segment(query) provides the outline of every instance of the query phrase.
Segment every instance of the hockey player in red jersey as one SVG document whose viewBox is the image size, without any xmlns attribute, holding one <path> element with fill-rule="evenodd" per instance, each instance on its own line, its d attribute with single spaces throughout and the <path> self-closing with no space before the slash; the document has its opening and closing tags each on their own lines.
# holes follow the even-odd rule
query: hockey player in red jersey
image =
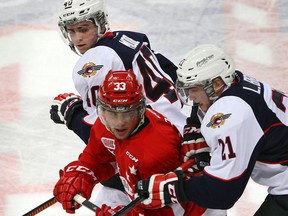
<svg viewBox="0 0 288 216">
<path fill-rule="evenodd" d="M 109 70 L 125 70 L 132 69 L 138 79 L 144 87 L 144 94 L 146 98 L 146 104 L 166 117 L 177 127 L 181 134 L 186 117 L 181 111 L 181 103 L 178 99 L 174 86 L 174 82 L 176 79 L 176 71 L 177 67 L 169 60 L 158 52 L 152 51 L 149 40 L 145 34 L 137 32 L 125 31 L 111 31 L 109 28 L 108 15 L 105 9 L 103 0 L 66 0 L 63 5 L 59 18 L 59 26 L 63 37 L 71 49 L 77 54 L 82 55 L 74 67 L 72 76 L 75 88 L 80 96 L 70 93 L 61 94 L 55 97 L 50 110 L 50 117 L 56 123 L 65 124 L 69 129 L 73 131 L 87 144 L 90 134 L 91 128 L 98 116 L 96 110 L 96 98 L 98 90 Z M 113 202 L 120 201 L 122 196 L 124 203 L 126 199 L 121 192 L 115 195 L 108 197 L 112 188 L 124 190 L 117 175 L 112 179 L 101 183 L 109 188 L 109 193 L 102 192 L 105 197 Z M 101 200 L 96 200 L 97 205 L 101 205 Z"/>
<path fill-rule="evenodd" d="M 127 71 L 110 71 L 106 76 L 103 83 L 99 88 L 99 93 L 97 97 L 97 111 L 99 116 L 92 128 L 89 142 L 84 150 L 80 155 L 77 161 L 72 162 L 67 165 L 62 172 L 61 176 L 54 189 L 54 195 L 68 213 L 73 213 L 80 205 L 73 205 L 73 197 L 79 193 L 89 200 L 93 188 L 96 183 L 106 180 L 115 174 L 118 170 L 126 192 L 128 196 L 132 199 L 134 198 L 134 186 L 140 179 L 147 178 L 153 174 L 172 171 L 181 165 L 180 150 L 181 140 L 181 136 L 176 127 L 166 118 L 161 114 L 156 111 L 146 107 L 146 100 L 142 91 L 143 87 L 138 82 L 135 75 L 131 69 Z M 146 205 L 140 205 L 134 208 L 129 215 L 151 215 L 155 216 L 184 215 L 200 215 L 206 210 L 196 205 L 192 202 L 181 204 L 171 204 L 166 206 L 153 209 L 146 209 Z M 95 215 L 109 215 L 106 205 L 102 210 L 98 209 Z"/>
<path fill-rule="evenodd" d="M 228 209 L 232 207 L 242 194 L 250 177 L 256 182 L 268 187 L 268 194 L 264 202 L 254 215 L 259 216 L 268 216 L 272 215 L 283 216 L 288 216 L 288 117 L 287 113 L 288 101 L 288 95 L 272 88 L 268 84 L 260 82 L 236 70 L 232 58 L 220 48 L 215 45 L 200 45 L 187 54 L 180 63 L 177 72 L 178 79 L 176 85 L 182 102 L 198 104 L 200 110 L 198 114 L 202 120 L 201 125 L 201 132 L 211 150 L 211 158 L 210 165 L 205 167 L 202 176 L 193 176 L 188 180 L 183 181 L 182 176 L 173 172 L 168 174 L 154 175 L 148 179 L 139 181 L 135 189 L 138 195 L 145 195 L 151 201 L 150 205 L 157 207 L 158 203 L 165 204 L 192 201 L 206 208 Z M 188 157 L 190 153 L 196 150 L 197 139 L 186 146 L 185 142 L 182 148 Z M 157 198 L 159 193 L 164 195 L 162 199 Z M 142 185 L 147 185 L 143 189 Z"/>
</svg>

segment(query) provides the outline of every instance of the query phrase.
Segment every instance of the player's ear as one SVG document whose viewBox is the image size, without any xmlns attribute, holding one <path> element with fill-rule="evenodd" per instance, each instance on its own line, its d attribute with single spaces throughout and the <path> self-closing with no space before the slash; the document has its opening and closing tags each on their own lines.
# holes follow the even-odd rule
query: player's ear
<svg viewBox="0 0 288 216">
<path fill-rule="evenodd" d="M 105 27 L 101 28 L 101 32 L 100 30 L 101 34 L 103 34 L 107 31 Z"/>
<path fill-rule="evenodd" d="M 214 79 L 213 80 L 213 87 L 216 95 L 220 95 L 223 91 L 223 89 L 224 89 L 226 85 L 222 79 L 220 78 L 222 77 L 218 77 Z"/>
</svg>

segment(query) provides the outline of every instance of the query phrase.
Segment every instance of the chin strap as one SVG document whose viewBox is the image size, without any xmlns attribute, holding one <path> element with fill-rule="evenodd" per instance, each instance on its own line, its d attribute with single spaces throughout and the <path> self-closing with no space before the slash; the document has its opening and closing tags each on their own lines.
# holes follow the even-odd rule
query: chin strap
<svg viewBox="0 0 288 216">
<path fill-rule="evenodd" d="M 145 116 L 144 114 L 136 128 L 133 130 L 129 136 L 131 136 L 136 133 L 139 129 L 145 122 Z"/>
</svg>

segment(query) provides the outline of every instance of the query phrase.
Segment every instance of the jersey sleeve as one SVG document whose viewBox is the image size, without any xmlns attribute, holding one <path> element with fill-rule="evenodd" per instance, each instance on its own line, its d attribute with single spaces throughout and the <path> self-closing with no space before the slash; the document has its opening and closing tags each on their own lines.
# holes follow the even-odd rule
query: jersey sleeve
<svg viewBox="0 0 288 216">
<path fill-rule="evenodd" d="M 88 123 L 84 120 L 85 116 L 87 116 L 88 115 L 86 111 L 82 109 L 78 109 L 73 115 L 73 117 L 68 127 L 71 130 L 80 137 L 85 144 L 87 144 L 89 139 L 90 133 L 90 132 L 92 125 Z"/>
<path fill-rule="evenodd" d="M 98 119 L 94 125 L 91 130 L 89 143 L 87 145 L 84 150 L 80 155 L 79 157 L 79 161 L 86 165 L 93 170 L 99 182 L 105 181 L 117 173 L 116 162 L 114 155 L 105 148 L 102 144 L 99 138 L 101 134 L 105 133 L 105 128 L 102 124 L 99 119 Z M 95 131 L 97 130 L 97 136 L 95 132 Z"/>
<path fill-rule="evenodd" d="M 160 53 L 156 52 L 154 53 L 160 65 L 160 66 L 165 73 L 169 75 L 169 76 L 175 84 L 177 78 L 176 69 L 177 71 L 177 66 L 175 65 L 168 59 Z"/>
<path fill-rule="evenodd" d="M 257 145 L 264 133 L 257 121 L 250 106 L 240 98 L 232 96 L 227 96 L 214 103 L 207 112 L 201 126 L 202 133 L 206 141 L 211 148 L 211 159 L 210 166 L 205 167 L 203 176 L 190 178 L 185 184 L 185 189 L 190 200 L 194 201 L 204 207 L 213 208 L 227 209 L 233 206 L 236 201 L 240 198 L 246 186 L 256 161 L 256 157 L 259 152 Z"/>
</svg>

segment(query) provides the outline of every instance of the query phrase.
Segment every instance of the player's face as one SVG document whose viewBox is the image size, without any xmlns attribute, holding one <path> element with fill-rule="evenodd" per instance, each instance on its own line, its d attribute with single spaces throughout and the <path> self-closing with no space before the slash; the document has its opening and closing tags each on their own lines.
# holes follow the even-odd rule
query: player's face
<svg viewBox="0 0 288 216">
<path fill-rule="evenodd" d="M 189 89 L 189 96 L 191 101 L 192 99 L 194 103 L 198 104 L 202 111 L 206 112 L 208 109 L 212 104 L 212 102 L 207 95 L 203 87 L 201 86 L 194 86 Z"/>
<path fill-rule="evenodd" d="M 74 24 L 72 25 L 67 26 L 67 31 L 71 41 L 80 53 L 83 54 L 89 49 L 95 45 L 98 39 L 97 28 L 97 27 L 93 22 L 89 20 L 85 20 Z"/>
<path fill-rule="evenodd" d="M 127 138 L 133 131 L 138 125 L 140 121 L 139 113 L 139 109 L 133 109 L 133 110 L 126 112 L 114 112 L 106 110 L 104 112 L 105 117 L 104 117 L 108 127 L 113 134 L 114 134 L 117 139 L 122 140 Z"/>
</svg>

